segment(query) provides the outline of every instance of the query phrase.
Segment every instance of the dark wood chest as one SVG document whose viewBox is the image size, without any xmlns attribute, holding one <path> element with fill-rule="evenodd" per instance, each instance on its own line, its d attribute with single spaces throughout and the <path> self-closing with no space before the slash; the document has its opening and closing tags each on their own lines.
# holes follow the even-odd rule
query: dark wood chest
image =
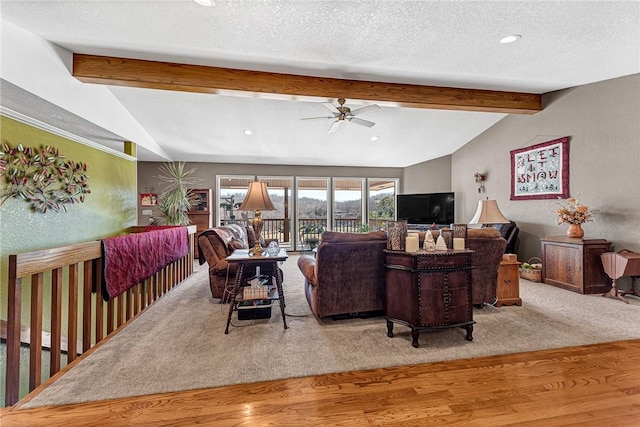
<svg viewBox="0 0 640 427">
<path fill-rule="evenodd" d="M 425 329 L 460 327 L 467 329 L 467 339 L 472 340 L 473 311 L 472 313 L 471 258 L 473 251 L 466 250 L 432 252 L 422 251 L 414 253 L 395 251 L 385 251 L 385 306 L 388 330 L 388 335 L 393 336 L 393 323 L 399 323 L 412 328 L 413 344 L 417 348 L 419 331 Z"/>
</svg>

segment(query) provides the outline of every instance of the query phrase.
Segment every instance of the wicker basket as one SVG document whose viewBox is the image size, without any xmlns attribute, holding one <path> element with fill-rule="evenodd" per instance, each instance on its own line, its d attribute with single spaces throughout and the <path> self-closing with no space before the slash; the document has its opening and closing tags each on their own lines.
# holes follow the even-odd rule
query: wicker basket
<svg viewBox="0 0 640 427">
<path fill-rule="evenodd" d="M 542 282 L 542 269 L 530 269 L 520 268 L 520 277 L 527 280 L 534 282 Z M 541 259 L 537 257 L 533 257 L 528 260 L 529 265 L 536 262 L 543 263 Z"/>
</svg>

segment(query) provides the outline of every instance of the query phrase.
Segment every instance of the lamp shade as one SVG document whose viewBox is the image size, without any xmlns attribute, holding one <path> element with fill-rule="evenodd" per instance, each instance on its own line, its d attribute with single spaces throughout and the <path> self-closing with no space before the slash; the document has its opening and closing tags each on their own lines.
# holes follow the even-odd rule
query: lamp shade
<svg viewBox="0 0 640 427">
<path fill-rule="evenodd" d="M 496 200 L 491 200 L 488 199 L 484 200 L 479 201 L 477 210 L 474 216 L 468 224 L 484 224 L 505 223 L 509 223 L 510 221 L 504 217 L 497 204 Z"/>
<path fill-rule="evenodd" d="M 267 183 L 255 181 L 249 183 L 249 189 L 239 209 L 252 211 L 259 210 L 276 210 L 268 194 L 267 187 Z"/>
</svg>

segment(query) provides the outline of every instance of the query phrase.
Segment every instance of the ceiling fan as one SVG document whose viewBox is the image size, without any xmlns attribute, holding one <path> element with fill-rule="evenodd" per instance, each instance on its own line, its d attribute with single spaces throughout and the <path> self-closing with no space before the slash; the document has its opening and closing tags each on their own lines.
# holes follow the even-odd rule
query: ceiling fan
<svg viewBox="0 0 640 427">
<path fill-rule="evenodd" d="M 346 101 L 344 98 L 339 98 L 338 101 L 339 106 L 336 106 L 331 103 L 326 102 L 321 103 L 334 114 L 331 116 L 325 116 L 304 118 L 301 120 L 328 119 L 335 119 L 330 128 L 329 129 L 329 133 L 335 132 L 341 124 L 347 121 L 368 127 L 373 127 L 376 123 L 356 117 L 364 113 L 381 109 L 378 105 L 373 104 L 352 110 L 344 105 Z"/>
</svg>

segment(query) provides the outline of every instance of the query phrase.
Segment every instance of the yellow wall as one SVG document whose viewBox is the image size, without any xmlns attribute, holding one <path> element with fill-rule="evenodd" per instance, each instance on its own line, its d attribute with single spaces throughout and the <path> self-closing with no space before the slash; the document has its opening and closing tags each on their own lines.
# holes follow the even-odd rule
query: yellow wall
<svg viewBox="0 0 640 427">
<path fill-rule="evenodd" d="M 137 223 L 136 162 L 115 156 L 0 115 L 0 138 L 14 146 L 21 143 L 25 146 L 53 145 L 70 160 L 86 163 L 91 193 L 87 195 L 84 203 L 67 206 L 67 213 L 48 211 L 44 214 L 30 212 L 27 203 L 18 199 L 10 199 L 0 209 L 0 318 L 7 320 L 7 293 L 8 255 L 93 240 L 125 233 L 127 228 Z M 25 304 L 23 299 L 23 314 Z"/>
</svg>

